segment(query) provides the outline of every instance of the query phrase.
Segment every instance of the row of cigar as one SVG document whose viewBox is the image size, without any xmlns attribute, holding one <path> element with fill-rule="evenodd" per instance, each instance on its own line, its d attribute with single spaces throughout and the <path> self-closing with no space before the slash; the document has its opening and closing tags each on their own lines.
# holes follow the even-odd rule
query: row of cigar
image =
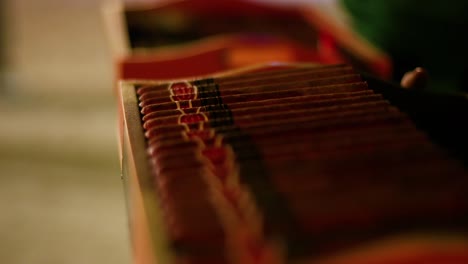
<svg viewBox="0 0 468 264">
<path fill-rule="evenodd" d="M 467 225 L 459 218 L 467 213 L 466 170 L 429 140 L 425 134 L 417 129 L 408 117 L 371 89 L 351 67 L 346 65 L 325 66 L 292 68 L 246 73 L 230 76 L 161 83 L 139 83 L 136 88 L 156 189 L 159 196 L 172 249 L 186 263 L 282 263 L 297 259 L 317 257 L 395 232 L 406 232 L 422 226 L 426 228 L 450 228 Z"/>
</svg>

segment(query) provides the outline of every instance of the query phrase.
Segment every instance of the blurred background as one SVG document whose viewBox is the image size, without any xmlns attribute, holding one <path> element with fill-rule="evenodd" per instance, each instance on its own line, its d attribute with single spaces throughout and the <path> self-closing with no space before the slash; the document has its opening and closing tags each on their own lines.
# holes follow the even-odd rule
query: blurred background
<svg viewBox="0 0 468 264">
<path fill-rule="evenodd" d="M 117 151 L 116 106 L 113 91 L 113 68 L 100 10 L 104 1 L 88 0 L 5 0 L 0 2 L 1 19 L 0 118 L 0 263 L 18 264 L 91 263 L 130 263 L 130 245 L 128 241 L 126 212 Z"/>
</svg>

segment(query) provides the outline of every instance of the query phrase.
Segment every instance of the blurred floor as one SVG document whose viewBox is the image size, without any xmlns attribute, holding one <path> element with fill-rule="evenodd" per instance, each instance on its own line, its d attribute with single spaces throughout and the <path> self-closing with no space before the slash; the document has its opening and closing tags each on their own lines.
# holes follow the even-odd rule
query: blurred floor
<svg viewBox="0 0 468 264">
<path fill-rule="evenodd" d="M 129 256 L 124 216 L 122 193 L 119 184 L 114 183 L 118 178 L 111 168 L 89 168 L 85 166 L 75 166 L 52 163 L 1 159 L 0 164 L 3 176 L 0 180 L 0 191 L 1 195 L 0 204 L 2 211 L 0 218 L 1 233 L 0 258 L 1 263 L 109 263 L 129 263 Z"/>
<path fill-rule="evenodd" d="M 0 95 L 0 263 L 16 264 L 111 263 L 130 263 L 130 252 L 124 199 L 117 154 L 116 109 L 113 87 L 112 64 L 100 15 L 101 2 L 92 0 L 80 1 L 54 0 L 9 0 L 1 4 L 6 9 L 4 40 L 6 58 Z"/>
</svg>

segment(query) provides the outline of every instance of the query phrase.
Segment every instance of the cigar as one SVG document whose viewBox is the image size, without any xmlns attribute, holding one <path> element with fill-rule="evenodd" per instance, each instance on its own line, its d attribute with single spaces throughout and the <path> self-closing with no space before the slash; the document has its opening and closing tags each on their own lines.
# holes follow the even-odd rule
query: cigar
<svg viewBox="0 0 468 264">
<path fill-rule="evenodd" d="M 351 111 L 376 109 L 375 110 L 396 108 L 390 106 L 387 101 L 374 101 L 354 104 L 348 100 L 342 104 L 338 104 L 334 106 L 329 106 L 313 108 L 308 108 L 309 104 L 305 103 L 301 105 L 302 107 L 295 109 L 298 105 L 282 104 L 285 109 L 282 111 L 273 111 L 275 107 L 252 107 L 229 110 L 219 110 L 203 112 L 194 114 L 180 115 L 176 115 L 150 119 L 144 122 L 143 126 L 147 131 L 154 127 L 169 125 L 186 124 L 201 122 L 227 123 L 231 122 L 240 126 L 247 123 L 254 123 L 266 121 L 281 120 L 293 118 L 300 116 L 312 116 Z M 354 96 L 373 95 L 367 91 L 348 94 L 332 94 L 328 96 L 317 96 L 317 101 L 334 99 L 342 97 L 345 98 L 353 98 Z M 252 113 L 256 113 L 254 116 Z"/>
<path fill-rule="evenodd" d="M 291 86 L 296 87 L 305 87 L 313 85 L 319 85 L 328 79 L 337 78 L 343 76 L 357 74 L 351 69 L 345 69 L 343 70 L 328 72 L 322 72 L 311 74 L 304 74 L 296 76 L 288 76 L 289 79 L 285 76 L 277 80 L 273 79 L 249 81 L 251 82 L 230 83 L 221 85 L 215 83 L 202 86 L 191 86 L 187 83 L 182 83 L 170 84 L 167 89 L 150 92 L 145 93 L 139 97 L 140 106 L 143 106 L 151 104 L 185 100 L 192 100 L 202 98 L 250 93 L 284 90 Z"/>
<path fill-rule="evenodd" d="M 249 137 L 254 143 L 263 152 L 273 151 L 266 155 L 283 155 L 280 153 L 287 153 L 292 150 L 304 152 L 310 149 L 321 150 L 325 150 L 328 148 L 338 148 L 349 147 L 355 145 L 365 145 L 374 144 L 381 142 L 403 140 L 410 141 L 427 140 L 426 136 L 410 126 L 405 126 L 394 129 L 386 128 L 377 128 L 353 130 L 344 132 L 341 131 L 328 134 L 312 134 L 306 133 L 298 134 L 297 138 L 293 139 L 270 137 Z M 155 140 L 149 142 L 148 152 L 151 156 L 164 157 L 164 158 L 171 157 L 175 159 L 189 155 L 193 156 L 205 149 L 215 146 L 211 141 L 216 141 L 211 138 L 207 140 L 193 140 L 182 138 L 176 140 L 166 141 L 159 141 Z M 238 134 L 233 133 L 230 135 L 223 135 L 218 143 L 220 145 L 227 145 L 231 142 L 236 142 L 238 148 L 243 147 L 248 150 L 249 144 L 243 144 L 243 136 Z"/>
<path fill-rule="evenodd" d="M 293 160 L 294 157 L 300 157 L 301 160 L 311 160 L 325 158 L 332 160 L 337 157 L 351 155 L 360 151 L 363 153 L 370 152 L 374 152 L 379 149 L 412 146 L 416 145 L 419 147 L 425 146 L 427 142 L 426 138 L 419 133 L 412 133 L 414 134 L 396 137 L 393 135 L 378 136 L 368 137 L 366 140 L 353 138 L 354 139 L 331 140 L 320 142 L 313 142 L 313 140 L 302 142 L 283 143 L 254 141 L 260 155 L 256 152 L 252 152 L 252 146 L 246 145 L 242 145 L 236 149 L 237 161 L 251 160 L 255 161 L 266 160 L 273 162 L 284 160 Z M 195 167 L 202 166 L 204 162 L 199 159 L 200 153 L 204 149 L 196 148 L 191 148 L 187 146 L 184 148 L 155 148 L 151 155 L 153 161 L 156 165 L 156 172 L 174 169 L 179 169 L 181 164 L 180 159 L 184 160 L 184 167 Z M 276 167 L 271 170 L 279 171 Z M 213 162 L 214 166 L 217 163 Z"/>
<path fill-rule="evenodd" d="M 215 78 L 204 78 L 184 81 L 168 82 L 152 85 L 154 84 L 146 85 L 138 85 L 136 92 L 140 96 L 146 93 L 150 93 L 163 91 L 166 96 L 168 89 L 171 84 L 175 84 L 181 88 L 194 86 L 203 86 L 215 84 L 222 85 L 226 84 L 233 85 L 239 83 L 250 81 L 267 80 L 271 80 L 294 76 L 303 76 L 304 74 L 325 73 L 342 69 L 347 72 L 352 67 L 344 65 L 330 65 L 332 66 L 325 67 L 309 68 L 311 67 L 303 68 L 289 69 L 283 70 L 267 71 L 260 73 L 250 73 L 242 75 L 227 76 Z"/>
<path fill-rule="evenodd" d="M 297 87 L 292 87 L 283 91 L 270 92 L 256 93 L 252 93 L 240 95 L 234 95 L 222 97 L 212 97 L 190 100 L 184 100 L 165 103 L 152 104 L 142 107 L 141 112 L 143 115 L 153 111 L 176 109 L 182 109 L 212 105 L 227 104 L 245 101 L 260 101 L 270 99 L 275 99 L 291 97 L 297 97 L 307 95 L 316 94 L 315 87 L 311 87 L 295 89 Z M 358 82 L 362 81 L 359 75 L 344 75 L 346 76 L 328 79 L 322 79 L 316 82 L 315 86 Z"/>
<path fill-rule="evenodd" d="M 312 125 L 319 125 L 322 123 L 326 124 L 331 121 L 343 118 L 351 119 L 366 116 L 368 117 L 372 115 L 376 116 L 380 114 L 399 114 L 397 109 L 388 105 L 384 105 L 378 108 L 361 106 L 358 108 L 349 108 L 344 111 L 336 111 L 336 109 L 331 109 L 331 111 L 318 111 L 313 115 L 296 115 L 296 111 L 292 112 L 296 118 L 273 119 L 268 118 L 274 114 L 265 114 L 263 118 L 259 118 L 248 116 L 238 119 L 235 124 L 217 127 L 215 129 L 195 130 L 188 131 L 184 133 L 179 133 L 174 131 L 165 133 L 158 134 L 154 133 L 153 135 L 148 137 L 148 143 L 151 147 L 153 143 L 161 142 L 167 144 L 180 141 L 184 142 L 191 141 L 197 137 L 193 144 L 197 144 L 200 139 L 205 145 L 217 139 L 214 134 L 222 135 L 221 140 L 225 141 L 228 139 L 234 141 L 236 137 L 240 137 L 245 133 L 239 133 L 245 129 L 249 130 L 251 127 L 258 128 L 259 135 L 254 134 L 250 134 L 250 136 L 258 137 L 258 140 L 269 140 L 272 138 L 276 141 L 284 139 L 284 137 L 279 138 L 275 138 L 276 130 L 280 132 L 284 131 L 282 127 L 276 127 L 275 124 L 284 124 L 289 123 L 293 127 L 297 125 L 295 121 L 302 123 L 306 121 Z M 294 131 L 298 140 L 303 140 L 299 132 L 299 129 Z M 148 132 L 159 131 L 161 127 L 154 127 Z M 309 130 L 306 134 L 317 137 L 317 133 L 311 134 Z M 399 129 L 399 126 L 387 127 L 392 130 L 392 128 Z M 296 138 L 288 139 L 288 142 L 294 141 Z M 353 126 L 351 131 L 356 131 Z M 412 126 L 410 126 L 415 131 L 417 130 Z M 320 110 L 327 110 L 325 107 Z M 377 128 L 382 127 L 376 124 Z M 168 125 L 170 128 L 175 126 Z M 252 118 L 255 121 L 251 122 Z"/>
<path fill-rule="evenodd" d="M 271 108 L 266 110 L 267 111 L 273 110 L 278 111 L 288 109 L 286 108 L 279 108 L 275 105 L 282 105 L 298 103 L 298 102 L 307 103 L 307 101 L 315 101 L 321 97 L 316 97 L 318 96 L 339 98 L 340 97 L 344 97 L 348 94 L 354 93 L 355 95 L 364 94 L 371 94 L 374 92 L 367 88 L 367 84 L 363 82 L 355 83 L 340 85 L 331 85 L 316 87 L 312 90 L 309 90 L 309 95 L 303 96 L 299 99 L 295 97 L 264 100 L 261 104 L 255 101 L 251 102 L 247 101 L 243 102 L 232 103 L 228 106 L 224 104 L 214 105 L 201 107 L 169 110 L 164 110 L 151 112 L 143 116 L 143 121 L 151 119 L 155 117 L 159 117 L 188 114 L 194 114 L 202 112 L 209 112 L 222 109 L 227 109 L 231 110 L 252 107 L 263 107 L 267 106 Z M 303 104 L 302 107 L 309 107 L 305 104 Z"/>
<path fill-rule="evenodd" d="M 318 150 L 326 150 L 327 147 L 341 147 L 357 145 L 368 145 L 380 141 L 390 141 L 403 140 L 416 142 L 427 140 L 425 135 L 409 127 L 403 127 L 398 130 L 387 130 L 378 135 L 370 134 L 375 131 L 381 131 L 384 129 L 365 129 L 360 136 L 355 130 L 347 133 L 339 133 L 333 132 L 329 135 L 320 133 L 304 133 L 296 132 L 298 139 L 281 139 L 274 137 L 264 137 L 262 134 L 258 135 L 250 135 L 248 138 L 253 141 L 256 146 L 261 147 L 259 150 L 263 152 L 273 151 L 274 153 L 267 153 L 267 155 L 279 155 L 282 153 L 288 153 L 292 151 L 303 151 L 307 152 L 310 148 Z M 244 143 L 245 135 L 233 133 L 221 136 L 220 141 L 215 145 L 211 145 L 207 143 L 196 144 L 203 140 L 188 141 L 185 139 L 180 139 L 169 141 L 151 141 L 148 150 L 150 155 L 158 155 L 166 157 L 168 152 L 175 153 L 176 157 L 185 153 L 187 154 L 199 151 L 205 148 L 218 146 L 222 144 L 234 144 L 240 153 L 244 149 L 249 149 L 250 143 Z M 395 131 L 403 131 L 405 134 L 400 135 L 393 133 Z"/>
<path fill-rule="evenodd" d="M 289 135 L 288 132 L 295 133 L 302 130 L 307 133 L 313 132 L 314 130 L 323 132 L 327 130 L 340 129 L 351 126 L 356 126 L 365 127 L 374 125 L 369 122 L 375 122 L 375 126 L 382 122 L 391 124 L 400 123 L 408 123 L 410 122 L 405 115 L 397 111 L 387 111 L 387 113 L 380 115 L 373 115 L 361 116 L 344 119 L 329 119 L 314 123 L 313 120 L 318 118 L 315 116 L 300 116 L 284 120 L 268 120 L 261 122 L 253 123 L 249 123 L 239 128 L 245 133 L 251 135 L 258 134 L 266 136 L 267 134 L 280 135 L 277 133 L 285 133 L 285 136 Z M 203 130 L 213 128 L 219 133 L 224 133 L 224 131 L 229 131 L 233 129 L 232 124 L 199 122 L 197 123 L 161 126 L 152 128 L 146 131 L 145 135 L 148 139 L 157 138 L 179 137 L 181 132 L 186 131 L 192 131 Z M 339 112 L 336 117 L 339 118 Z"/>
<path fill-rule="evenodd" d="M 393 135 L 397 136 L 417 133 L 424 137 L 424 134 L 416 130 L 413 124 L 409 123 L 394 124 L 377 124 L 367 127 L 362 127 L 354 126 L 324 133 L 296 133 L 294 138 L 278 137 L 270 136 L 276 133 L 270 129 L 257 135 L 256 134 L 247 136 L 250 139 L 254 138 L 259 141 L 271 142 L 272 140 L 276 143 L 287 143 L 310 140 L 319 141 L 326 141 L 359 137 L 363 138 L 375 135 Z M 174 149 L 195 148 L 202 148 L 207 146 L 229 144 L 229 142 L 243 141 L 246 135 L 239 132 L 238 128 L 232 126 L 231 130 L 225 130 L 218 135 L 214 129 L 207 130 L 191 131 L 180 133 L 173 137 L 165 137 L 161 138 L 157 137 L 151 138 L 148 142 L 148 154 L 159 152 L 159 149 Z"/>
</svg>

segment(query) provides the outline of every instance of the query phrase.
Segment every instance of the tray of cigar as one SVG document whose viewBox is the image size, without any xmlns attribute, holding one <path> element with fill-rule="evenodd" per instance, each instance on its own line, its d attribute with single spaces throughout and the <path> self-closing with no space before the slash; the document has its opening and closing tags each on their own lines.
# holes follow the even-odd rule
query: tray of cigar
<svg viewBox="0 0 468 264">
<path fill-rule="evenodd" d="M 135 263 L 237 264 L 324 263 L 468 263 L 468 172 L 466 164 L 466 131 L 459 117 L 467 113 L 466 95 L 436 95 L 404 90 L 360 73 L 347 65 L 275 64 L 184 80 L 138 80 L 121 82 L 120 90 L 122 123 L 122 170 L 126 190 Z"/>
</svg>

